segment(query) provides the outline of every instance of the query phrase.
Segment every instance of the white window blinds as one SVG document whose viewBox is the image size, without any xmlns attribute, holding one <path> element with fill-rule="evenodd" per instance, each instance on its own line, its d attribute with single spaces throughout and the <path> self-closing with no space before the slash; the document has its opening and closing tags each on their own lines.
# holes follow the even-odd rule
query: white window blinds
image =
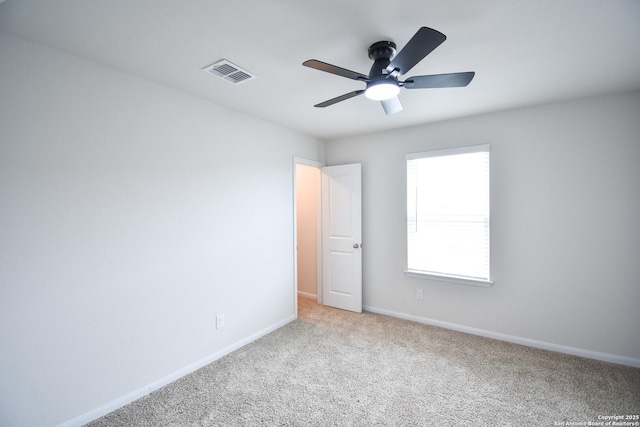
<svg viewBox="0 0 640 427">
<path fill-rule="evenodd" d="M 411 272 L 490 282 L 490 227 L 489 144 L 469 147 L 412 154 L 407 155 L 407 220 L 408 242 L 408 270 Z"/>
</svg>

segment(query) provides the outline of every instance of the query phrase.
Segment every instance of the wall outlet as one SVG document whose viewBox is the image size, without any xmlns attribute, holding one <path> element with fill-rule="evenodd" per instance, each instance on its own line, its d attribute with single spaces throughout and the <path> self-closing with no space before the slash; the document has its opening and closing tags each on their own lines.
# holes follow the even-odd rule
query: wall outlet
<svg viewBox="0 0 640 427">
<path fill-rule="evenodd" d="M 220 314 L 216 316 L 216 329 L 222 328 L 224 325 L 224 314 Z"/>
<path fill-rule="evenodd" d="M 420 288 L 416 289 L 416 297 L 418 300 L 422 300 L 424 298 L 423 289 L 418 289 Z"/>
</svg>

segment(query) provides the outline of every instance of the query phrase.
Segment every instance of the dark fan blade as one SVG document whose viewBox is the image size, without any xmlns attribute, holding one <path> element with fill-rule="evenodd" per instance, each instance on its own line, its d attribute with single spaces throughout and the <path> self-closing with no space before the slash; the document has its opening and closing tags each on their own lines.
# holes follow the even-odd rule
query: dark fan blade
<svg viewBox="0 0 640 427">
<path fill-rule="evenodd" d="M 391 115 L 396 113 L 402 111 L 403 108 L 400 102 L 398 96 L 385 100 L 380 101 L 383 108 L 386 114 L 387 115 Z"/>
<path fill-rule="evenodd" d="M 432 88 L 461 87 L 467 86 L 471 81 L 474 78 L 475 72 L 465 72 L 461 73 L 456 73 L 433 75 L 417 76 L 408 78 L 403 84 L 403 87 L 409 89 Z"/>
<path fill-rule="evenodd" d="M 391 73 L 394 69 L 398 69 L 400 75 L 405 74 L 425 57 L 446 40 L 446 36 L 438 31 L 427 27 L 421 27 L 418 31 L 410 40 L 406 45 L 396 56 L 386 68 Z"/>
<path fill-rule="evenodd" d="M 351 79 L 364 81 L 367 82 L 369 81 L 369 77 L 360 73 L 359 73 L 339 67 L 317 60 L 311 59 L 311 60 L 304 61 L 302 65 L 315 69 L 333 74 Z"/>
<path fill-rule="evenodd" d="M 326 101 L 315 105 L 314 107 L 316 107 L 323 108 L 334 104 L 351 98 L 360 95 L 364 93 L 364 90 L 359 90 L 357 91 L 351 92 L 337 97 Z"/>
</svg>

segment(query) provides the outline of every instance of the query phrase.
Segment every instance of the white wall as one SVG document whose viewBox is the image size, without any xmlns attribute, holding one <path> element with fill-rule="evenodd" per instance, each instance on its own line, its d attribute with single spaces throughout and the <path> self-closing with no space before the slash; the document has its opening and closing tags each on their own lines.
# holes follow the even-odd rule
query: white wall
<svg viewBox="0 0 640 427">
<path fill-rule="evenodd" d="M 0 320 L 0 426 L 52 426 L 78 417 L 294 316 L 292 157 L 321 160 L 322 144 L 312 138 L 220 108 L 202 100 L 51 50 L 0 33 Z M 226 327 L 215 331 L 215 314 L 225 313 Z"/>
<path fill-rule="evenodd" d="M 384 133 L 329 141 L 326 154 L 328 165 L 361 162 L 363 181 L 363 304 L 372 308 L 475 329 L 616 356 L 621 360 L 640 366 L 640 202 L 640 92 L 603 97 L 480 116 Z M 403 271 L 406 267 L 406 178 L 405 153 L 476 144 L 491 144 L 492 268 L 494 287 L 484 288 L 405 277 Z M 424 301 L 416 300 L 416 288 L 424 288 Z"/>
<path fill-rule="evenodd" d="M 305 297 L 317 298 L 318 252 L 318 230 L 320 207 L 320 198 L 321 174 L 319 168 L 303 164 L 296 164 L 297 195 L 296 199 L 297 207 L 297 262 L 298 294 Z"/>
</svg>

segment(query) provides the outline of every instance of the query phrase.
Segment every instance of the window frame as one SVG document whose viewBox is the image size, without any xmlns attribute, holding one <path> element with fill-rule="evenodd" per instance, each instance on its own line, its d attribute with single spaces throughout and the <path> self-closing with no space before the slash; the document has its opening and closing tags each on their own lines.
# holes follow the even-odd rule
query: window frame
<svg viewBox="0 0 640 427">
<path fill-rule="evenodd" d="M 478 145 L 428 151 L 424 152 L 405 154 L 405 167 L 406 189 L 405 194 L 408 198 L 409 187 L 408 164 L 409 161 L 418 159 L 484 152 L 488 153 L 489 168 L 489 192 L 488 237 L 488 279 L 478 278 L 444 273 L 440 273 L 411 269 L 409 267 L 409 232 L 408 228 L 409 224 L 408 199 L 405 199 L 406 218 L 405 223 L 405 236 L 407 237 L 406 254 L 406 268 L 404 272 L 408 277 L 425 279 L 484 287 L 489 287 L 493 285 L 491 269 L 491 180 L 491 150 L 490 144 L 482 144 Z"/>
</svg>

